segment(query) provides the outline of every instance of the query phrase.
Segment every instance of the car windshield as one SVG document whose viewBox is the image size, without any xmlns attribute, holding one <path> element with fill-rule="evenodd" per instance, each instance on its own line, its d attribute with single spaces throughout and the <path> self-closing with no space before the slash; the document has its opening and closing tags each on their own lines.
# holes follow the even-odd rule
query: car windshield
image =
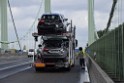
<svg viewBox="0 0 124 83">
<path fill-rule="evenodd" d="M 43 14 L 42 19 L 47 20 L 59 20 L 59 16 L 57 15 L 44 15 Z"/>
</svg>

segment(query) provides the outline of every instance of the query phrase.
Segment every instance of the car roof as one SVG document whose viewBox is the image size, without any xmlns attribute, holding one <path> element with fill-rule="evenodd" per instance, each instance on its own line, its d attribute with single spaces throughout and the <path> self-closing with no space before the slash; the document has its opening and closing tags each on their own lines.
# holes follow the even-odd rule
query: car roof
<svg viewBox="0 0 124 83">
<path fill-rule="evenodd" d="M 47 13 L 45 14 L 44 14 L 41 16 L 46 15 L 61 15 L 63 14 L 55 13 Z"/>
</svg>

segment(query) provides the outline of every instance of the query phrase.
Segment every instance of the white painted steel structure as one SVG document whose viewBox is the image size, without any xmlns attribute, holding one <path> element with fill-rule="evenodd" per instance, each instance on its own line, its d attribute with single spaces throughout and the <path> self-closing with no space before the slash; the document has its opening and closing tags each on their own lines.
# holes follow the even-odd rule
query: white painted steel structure
<svg viewBox="0 0 124 83">
<path fill-rule="evenodd" d="M 7 0 L 0 0 L 0 27 L 1 31 L 0 29 L 1 37 L 1 41 L 2 41 L 5 42 L 3 41 L 7 42 L 8 40 L 8 23 L 7 10 Z M 8 44 L 1 43 L 1 48 L 4 49 L 8 49 Z"/>
<path fill-rule="evenodd" d="M 88 45 L 90 45 L 95 41 L 98 39 L 99 39 L 98 35 L 95 29 L 94 15 L 94 0 L 88 0 Z"/>
<path fill-rule="evenodd" d="M 45 13 L 51 13 L 51 0 L 44 0 L 44 3 L 45 7 L 44 5 L 45 8 L 44 9 Z"/>
</svg>

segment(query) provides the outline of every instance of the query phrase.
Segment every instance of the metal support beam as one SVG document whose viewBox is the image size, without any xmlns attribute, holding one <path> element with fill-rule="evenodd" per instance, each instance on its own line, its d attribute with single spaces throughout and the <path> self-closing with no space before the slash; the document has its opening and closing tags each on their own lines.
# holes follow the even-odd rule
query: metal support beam
<svg viewBox="0 0 124 83">
<path fill-rule="evenodd" d="M 44 9 L 45 13 L 51 13 L 51 0 L 44 0 L 45 2 L 44 1 L 45 7 L 44 5 L 45 8 Z"/>
<path fill-rule="evenodd" d="M 7 16 L 7 0 L 0 0 L 0 20 L 1 28 L 0 26 L 1 30 L 1 41 L 3 41 L 7 42 L 8 40 L 8 23 L 7 19 L 8 21 Z M 1 48 L 6 50 L 7 48 L 8 50 L 8 45 L 6 44 L 1 44 Z"/>
</svg>

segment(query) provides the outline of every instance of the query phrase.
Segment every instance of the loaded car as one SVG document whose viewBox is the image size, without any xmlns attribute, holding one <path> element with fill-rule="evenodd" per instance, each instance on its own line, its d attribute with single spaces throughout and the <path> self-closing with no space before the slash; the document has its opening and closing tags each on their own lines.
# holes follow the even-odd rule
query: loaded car
<svg viewBox="0 0 124 83">
<path fill-rule="evenodd" d="M 59 39 L 49 38 L 51 39 L 44 40 L 43 44 L 42 45 L 41 53 L 40 56 L 41 54 L 40 58 L 39 55 L 36 59 L 35 57 L 35 66 L 36 72 L 40 67 L 40 69 L 47 68 L 58 68 L 56 69 L 60 68 L 64 68 L 68 70 L 70 69 L 70 66 L 68 60 L 69 62 L 68 58 L 69 60 L 68 51 L 68 45 L 69 47 L 68 43 L 68 39 Z"/>
<path fill-rule="evenodd" d="M 37 28 L 38 30 L 38 35 L 51 34 L 59 33 L 63 33 L 66 32 L 66 29 L 68 25 L 67 20 L 67 18 L 64 18 L 64 16 L 60 14 L 43 14 L 39 20 Z"/>
</svg>

